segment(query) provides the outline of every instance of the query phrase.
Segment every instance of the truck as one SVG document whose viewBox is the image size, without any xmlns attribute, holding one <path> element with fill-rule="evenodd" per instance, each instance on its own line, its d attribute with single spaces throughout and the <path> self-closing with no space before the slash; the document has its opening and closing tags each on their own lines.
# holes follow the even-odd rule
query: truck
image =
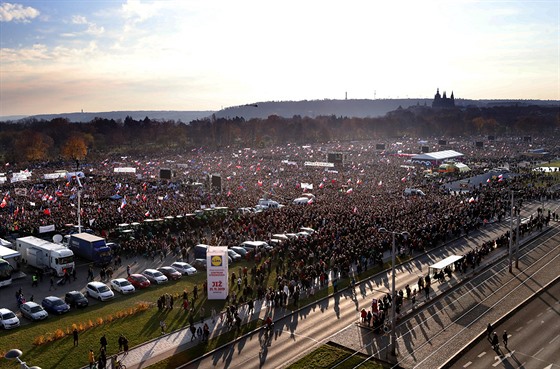
<svg viewBox="0 0 560 369">
<path fill-rule="evenodd" d="M 74 253 L 70 250 L 62 245 L 58 244 L 32 236 L 16 238 L 15 250 L 21 253 L 22 263 L 47 272 L 51 271 L 61 278 L 66 273 L 70 274 L 73 270 L 75 266 L 74 259 Z"/>
<path fill-rule="evenodd" d="M 92 262 L 96 265 L 103 266 L 110 264 L 112 260 L 112 250 L 106 243 L 105 239 L 101 237 L 87 233 L 78 233 L 65 236 L 65 241 L 70 249 L 78 256 Z"/>
</svg>

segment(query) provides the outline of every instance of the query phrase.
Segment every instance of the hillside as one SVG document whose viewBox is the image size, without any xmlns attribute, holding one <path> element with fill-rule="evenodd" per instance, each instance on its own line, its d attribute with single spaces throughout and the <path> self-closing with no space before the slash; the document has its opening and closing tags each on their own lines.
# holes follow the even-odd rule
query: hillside
<svg viewBox="0 0 560 369">
<path fill-rule="evenodd" d="M 213 115 L 217 118 L 231 119 L 237 117 L 241 117 L 247 120 L 254 118 L 264 119 L 274 115 L 286 118 L 291 118 L 295 116 L 314 118 L 320 116 L 327 116 L 365 118 L 372 118 L 385 116 L 388 112 L 393 111 L 401 107 L 405 109 L 412 106 L 431 106 L 433 99 L 419 98 L 409 99 L 383 99 L 371 100 L 365 99 L 331 100 L 276 101 L 259 102 L 225 108 L 219 111 L 127 111 L 71 113 L 37 115 L 23 118 L 49 121 L 55 118 L 65 118 L 72 122 L 80 123 L 89 122 L 96 118 L 119 120 L 123 121 L 128 116 L 135 120 L 142 120 L 147 117 L 152 120 L 161 121 L 171 121 L 188 123 L 194 120 L 209 118 Z M 545 106 L 560 106 L 560 101 L 528 100 L 477 100 L 455 99 L 457 107 L 477 106 L 475 107 L 520 106 L 538 105 Z M 0 120 L 18 121 L 17 117 L 5 117 Z"/>
</svg>

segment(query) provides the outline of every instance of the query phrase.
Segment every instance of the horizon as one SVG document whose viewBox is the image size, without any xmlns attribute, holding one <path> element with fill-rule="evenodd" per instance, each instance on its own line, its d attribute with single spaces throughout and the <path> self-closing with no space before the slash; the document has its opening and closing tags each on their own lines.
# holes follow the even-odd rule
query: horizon
<svg viewBox="0 0 560 369">
<path fill-rule="evenodd" d="M 271 4 L 250 0 L 236 2 L 156 1 L 69 2 L 58 0 L 26 0 L 0 3 L 0 117 L 52 114 L 70 114 L 65 112 L 158 111 L 217 111 L 253 102 L 344 100 L 346 93 L 349 100 L 432 99 L 437 88 L 449 94 L 453 91 L 458 100 L 560 100 L 560 16 L 560 0 L 518 1 L 461 1 L 450 3 L 438 1 L 358 2 L 343 4 L 332 1 L 286 2 Z"/>
</svg>

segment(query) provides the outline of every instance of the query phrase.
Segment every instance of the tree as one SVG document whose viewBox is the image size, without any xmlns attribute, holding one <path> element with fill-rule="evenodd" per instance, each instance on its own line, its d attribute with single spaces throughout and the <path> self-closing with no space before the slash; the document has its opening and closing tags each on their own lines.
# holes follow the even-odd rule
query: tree
<svg viewBox="0 0 560 369">
<path fill-rule="evenodd" d="M 29 130 L 26 130 L 21 132 L 15 144 L 16 150 L 21 158 L 28 161 L 43 161 L 49 159 L 48 153 L 54 142 L 51 137 L 42 133 Z"/>
<path fill-rule="evenodd" d="M 61 153 L 64 158 L 70 160 L 70 159 L 75 160 L 77 165 L 77 169 L 79 169 L 79 161 L 85 159 L 87 152 L 87 146 L 84 138 L 77 136 L 71 136 L 66 142 L 62 148 Z"/>
</svg>

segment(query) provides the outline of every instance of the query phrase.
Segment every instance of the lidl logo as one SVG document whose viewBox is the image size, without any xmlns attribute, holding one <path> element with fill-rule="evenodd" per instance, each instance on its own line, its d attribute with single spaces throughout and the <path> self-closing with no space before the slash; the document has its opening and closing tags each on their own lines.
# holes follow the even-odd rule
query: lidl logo
<svg viewBox="0 0 560 369">
<path fill-rule="evenodd" d="M 212 266 L 222 266 L 222 256 L 215 255 L 217 256 L 212 256 L 211 261 Z"/>
</svg>

